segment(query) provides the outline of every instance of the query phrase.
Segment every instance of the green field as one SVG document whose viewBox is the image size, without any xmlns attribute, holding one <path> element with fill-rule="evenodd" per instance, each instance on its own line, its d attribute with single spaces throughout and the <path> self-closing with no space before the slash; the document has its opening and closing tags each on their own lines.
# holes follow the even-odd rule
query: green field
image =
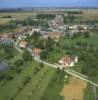
<svg viewBox="0 0 98 100">
<path fill-rule="evenodd" d="M 91 44 L 96 45 L 94 46 L 98 47 L 98 35 L 94 35 L 92 36 L 88 37 L 90 38 L 78 37 L 74 39 L 70 39 L 66 38 L 67 39 L 61 39 L 60 42 L 61 44 L 66 46 L 67 45 L 71 46 L 72 45 L 73 45 L 78 42 Z"/>
<path fill-rule="evenodd" d="M 7 19 L 3 18 L 0 18 L 0 24 L 4 24 L 8 23 L 11 19 L 12 18 L 5 18 Z"/>
<path fill-rule="evenodd" d="M 18 19 L 24 19 L 30 16 L 35 17 L 36 13 L 32 13 L 24 12 L 11 12 L 13 13 L 7 12 L 9 13 L 3 12 L 4 13 L 0 12 L 0 18 L 4 17 L 2 16 L 5 16 L 9 15 L 13 17 L 11 18 Z"/>
<path fill-rule="evenodd" d="M 88 84 L 87 87 L 84 92 L 84 100 L 94 100 L 94 99 L 93 86 L 94 85 Z"/>
<path fill-rule="evenodd" d="M 55 71 L 55 70 L 52 69 L 47 67 L 42 68 L 40 71 L 39 71 L 37 75 L 34 76 L 31 80 L 23 89 L 20 93 L 20 94 L 17 95 L 15 99 L 16 100 L 28 100 L 29 97 L 33 99 L 34 100 L 40 100 L 40 98 L 42 95 L 44 91 L 45 91 L 49 81 L 50 81 L 50 80 L 52 76 Z"/>
<path fill-rule="evenodd" d="M 14 98 L 16 100 L 29 100 L 27 99 L 31 98 L 31 100 L 40 100 L 43 95 L 44 95 L 45 91 L 48 91 L 47 88 L 49 85 L 49 83 L 53 80 L 51 80 L 54 75 L 56 79 L 57 78 L 59 77 L 60 78 L 59 75 L 58 76 L 56 72 L 55 72 L 56 70 L 51 68 L 47 66 L 44 66 L 37 71 L 36 72 L 36 68 L 39 68 L 40 65 L 37 63 L 33 61 L 31 63 L 29 62 L 25 65 L 21 73 L 17 74 L 14 75 L 14 79 L 10 81 L 9 81 L 4 85 L 0 87 L 0 100 L 8 100 L 8 98 Z M 54 95 L 51 96 L 51 98 L 58 96 L 59 98 L 59 94 L 60 90 L 63 85 L 64 84 L 56 84 L 58 85 L 52 87 L 50 87 L 55 89 L 53 90 L 48 90 L 52 92 L 52 91 L 56 91 L 56 96 Z M 23 87 L 22 83 L 23 85 L 23 80 L 24 80 L 26 76 L 30 76 L 31 78 L 29 82 L 25 85 Z M 62 76 L 62 80 L 60 80 L 61 82 L 61 83 L 63 82 L 63 78 Z M 22 87 L 21 89 L 19 88 Z M 64 74 L 63 75 L 64 77 Z"/>
<path fill-rule="evenodd" d="M 25 19 L 29 17 L 35 18 L 36 14 L 37 13 L 28 13 L 22 12 L 10 13 L 11 12 L 7 13 L 3 13 L 5 12 L 1 13 L 0 11 L 0 25 L 5 24 L 6 24 L 11 20 L 17 20 L 15 19 L 20 20 L 21 20 Z M 12 17 L 10 18 L 4 18 L 2 17 L 7 16 L 10 15 Z"/>
</svg>

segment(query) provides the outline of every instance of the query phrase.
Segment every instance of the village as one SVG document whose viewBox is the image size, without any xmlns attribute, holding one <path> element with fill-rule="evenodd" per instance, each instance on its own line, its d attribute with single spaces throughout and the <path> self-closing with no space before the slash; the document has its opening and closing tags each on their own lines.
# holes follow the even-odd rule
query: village
<svg viewBox="0 0 98 100">
<path fill-rule="evenodd" d="M 28 41 L 26 41 L 27 38 L 33 36 L 31 35 L 37 32 L 40 34 L 40 38 L 47 40 L 45 39 L 50 38 L 51 38 L 53 41 L 58 42 L 59 38 L 61 38 L 62 36 L 62 38 L 67 35 L 69 35 L 70 39 L 71 37 L 75 37 L 73 36 L 79 34 L 79 32 L 82 32 L 81 35 L 83 32 L 88 32 L 91 27 L 88 25 L 84 24 L 80 25 L 82 24 L 76 25 L 77 24 L 73 25 L 65 25 L 64 22 L 63 17 L 60 15 L 56 15 L 56 18 L 53 20 L 49 21 L 49 28 L 39 27 L 34 28 L 32 27 L 26 26 L 28 27 L 20 27 L 16 29 L 16 32 L 5 33 L 0 35 L 0 43 L 2 44 L 9 45 L 18 46 L 20 48 L 24 49 L 26 48 L 32 51 L 33 52 L 35 57 L 40 58 L 40 54 L 43 50 L 40 48 L 34 47 L 35 44 L 29 44 Z M 78 58 L 75 54 L 76 58 L 72 57 L 68 55 L 64 55 L 66 56 L 62 57 L 60 61 L 57 61 L 62 65 L 67 66 L 71 67 L 69 66 L 74 66 L 74 62 L 76 63 L 78 60 Z M 89 33 L 85 33 L 87 34 Z"/>
<path fill-rule="evenodd" d="M 6 75 L 4 76 L 1 73 L 0 80 L 1 78 L 0 86 L 1 90 L 5 89 L 6 90 L 4 86 L 8 87 L 10 91 L 11 88 L 15 90 L 12 94 L 12 92 L 7 95 L 7 93 L 0 96 L 0 99 L 9 100 L 22 100 L 22 96 L 25 100 L 56 100 L 54 98 L 58 98 L 57 100 L 63 100 L 62 97 L 63 95 L 64 99 L 64 100 L 68 99 L 69 100 L 92 100 L 94 94 L 94 98 L 97 98 L 96 94 L 98 85 L 97 74 L 97 72 L 95 71 L 97 64 L 97 59 L 94 58 L 98 49 L 96 45 L 97 45 L 96 41 L 98 37 L 94 32 L 94 34 L 90 31 L 97 29 L 97 24 L 92 25 L 91 23 L 72 23 L 72 18 L 67 19 L 67 23 L 65 23 L 64 18 L 67 15 L 58 14 L 52 15 L 54 14 L 38 14 L 38 17 L 33 19 L 34 22 L 42 20 L 40 21 L 42 22 L 38 25 L 36 24 L 32 25 L 21 25 L 21 20 L 16 26 L 18 27 L 15 27 L 14 31 L 6 32 L 0 34 L 0 49 L 1 47 L 0 58 L 1 66 L 6 66 L 0 69 L 0 72 L 4 71 L 6 67 L 9 69 Z M 92 93 L 91 98 L 90 96 L 86 97 L 87 96 L 84 97 L 89 99 L 83 99 L 84 94 L 88 93 L 90 95 L 88 91 L 89 90 L 93 92 Z M 50 91 L 52 96 L 49 99 L 46 99 L 49 95 L 47 91 L 43 90 L 42 87 L 49 90 Z M 10 89 L 10 82 L 16 82 L 15 88 L 13 85 Z M 3 58 L 3 53 L 1 52 L 8 53 L 7 57 Z M 52 89 L 51 91 L 50 87 L 52 88 L 53 86 L 55 97 L 52 93 Z M 31 24 L 33 24 L 32 20 L 28 18 L 26 24 L 29 20 Z M 13 76 L 10 76 L 9 72 L 14 73 Z M 90 64 L 89 61 L 96 62 L 96 63 Z M 55 87 L 56 83 L 58 88 L 55 91 Z M 88 70 L 93 67 L 94 65 L 94 70 Z M 17 23 L 17 21 L 12 21 L 12 23 Z M 57 92 L 59 93 L 61 97 L 58 96 Z M 48 21 L 45 17 L 49 17 Z M 7 66 L 5 64 L 4 62 L 5 62 L 9 65 Z M 49 86 L 47 86 L 49 81 L 50 81 Z M 37 94 L 39 90 L 39 96 L 37 96 L 38 94 Z M 46 80 L 48 81 L 44 83 L 45 79 Z M 8 81 L 9 85 L 6 85 Z M 72 91 L 73 92 L 68 91 L 68 89 Z M 4 81 L 2 76 L 3 77 L 5 77 Z M 54 18 L 49 18 L 52 16 Z M 44 22 L 45 20 L 45 26 L 44 24 L 43 26 Z M 92 91 L 92 86 L 94 90 Z M 32 96 L 35 95 L 35 98 Z M 79 89 L 79 93 L 77 92 Z M 71 93 L 71 97 L 69 96 Z M 38 18 L 43 17 L 40 19 Z M 10 60 L 5 60 L 8 59 Z M 60 89 L 63 88 L 62 90 Z M 25 93 L 28 92 L 27 94 Z"/>
</svg>

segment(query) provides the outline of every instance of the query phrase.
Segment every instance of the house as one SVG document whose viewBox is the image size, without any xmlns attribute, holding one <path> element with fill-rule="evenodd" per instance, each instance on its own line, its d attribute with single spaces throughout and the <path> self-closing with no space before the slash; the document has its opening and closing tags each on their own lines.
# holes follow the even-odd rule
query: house
<svg viewBox="0 0 98 100">
<path fill-rule="evenodd" d="M 40 28 L 33 28 L 29 34 L 30 36 L 35 32 L 39 32 L 40 30 Z"/>
<path fill-rule="evenodd" d="M 0 62 L 0 72 L 7 70 L 9 68 L 8 64 L 4 62 Z"/>
<path fill-rule="evenodd" d="M 58 40 L 60 38 L 61 34 L 62 33 L 56 32 L 49 32 L 48 34 L 51 39 Z"/>
<path fill-rule="evenodd" d="M 79 26 L 82 30 L 88 30 L 88 25 L 83 24 Z"/>
<path fill-rule="evenodd" d="M 76 63 L 78 62 L 78 57 L 76 56 L 74 57 L 72 56 L 67 55 L 65 56 L 59 60 L 59 64 L 62 66 L 60 66 L 61 70 L 63 68 L 69 67 L 73 67 L 75 64 Z"/>
<path fill-rule="evenodd" d="M 69 29 L 73 30 L 77 30 L 78 29 L 78 25 L 72 25 L 68 27 L 70 28 Z"/>
<path fill-rule="evenodd" d="M 7 34 L 2 34 L 4 35 L 0 35 L 0 44 L 9 45 L 13 44 L 14 40 L 13 42 L 13 39 L 9 38 Z"/>
<path fill-rule="evenodd" d="M 35 48 L 32 50 L 33 54 L 34 57 L 39 59 L 40 57 L 40 53 L 41 55 L 42 50 L 38 48 Z"/>
<path fill-rule="evenodd" d="M 28 37 L 26 35 L 20 34 L 18 36 L 18 40 L 26 39 Z"/>
<path fill-rule="evenodd" d="M 18 27 L 16 30 L 17 33 L 24 33 L 29 29 L 26 27 Z"/>
<path fill-rule="evenodd" d="M 28 42 L 24 40 L 20 40 L 22 41 L 19 41 L 19 45 L 18 43 L 19 47 L 24 48 L 26 48 L 28 44 Z"/>
<path fill-rule="evenodd" d="M 51 32 L 52 32 L 52 30 L 48 28 L 41 28 L 43 29 L 39 29 L 41 30 L 39 31 L 43 39 L 47 39 L 49 37 L 48 33 Z"/>
</svg>

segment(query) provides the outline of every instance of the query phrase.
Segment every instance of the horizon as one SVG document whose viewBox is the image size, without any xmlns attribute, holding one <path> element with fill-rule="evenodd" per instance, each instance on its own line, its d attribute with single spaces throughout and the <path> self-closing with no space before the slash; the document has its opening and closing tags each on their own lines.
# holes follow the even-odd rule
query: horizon
<svg viewBox="0 0 98 100">
<path fill-rule="evenodd" d="M 54 6 L 54 8 L 58 7 L 59 9 L 59 7 L 64 8 L 62 7 L 67 8 L 98 8 L 98 1 L 96 0 L 70 0 L 72 1 L 58 0 L 59 1 L 55 0 L 30 0 L 26 1 L 22 0 L 1 0 L 0 3 L 0 9 L 5 9 L 9 8 L 7 9 L 12 8 L 30 8 L 28 7 L 35 8 L 41 8 L 39 7 L 44 8 L 53 8 Z"/>
</svg>

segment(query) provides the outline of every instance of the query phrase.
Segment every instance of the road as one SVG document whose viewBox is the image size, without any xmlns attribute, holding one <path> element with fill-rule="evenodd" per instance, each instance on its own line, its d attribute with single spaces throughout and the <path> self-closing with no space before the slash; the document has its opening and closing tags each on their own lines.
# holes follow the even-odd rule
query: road
<svg viewBox="0 0 98 100">
<path fill-rule="evenodd" d="M 66 69 L 64 71 L 69 74 L 73 76 L 81 79 L 97 87 L 98 87 L 98 84 L 97 84 L 94 82 L 85 78 L 81 76 L 76 74 L 78 72 L 74 73 L 73 72 Z M 58 65 L 51 64 L 42 60 L 34 58 L 34 60 L 39 61 L 37 62 L 42 63 L 49 66 L 53 68 L 59 68 Z M 75 71 L 74 70 L 74 72 L 75 72 Z"/>
<path fill-rule="evenodd" d="M 98 87 L 98 84 L 88 79 L 87 78 L 86 76 L 73 70 L 65 69 L 64 71 L 69 74 L 73 76 L 81 79 L 97 87 Z M 40 59 L 34 58 L 34 60 L 40 63 L 42 63 L 49 66 L 53 68 L 59 68 L 59 66 L 54 64 L 51 64 L 47 62 Z M 22 50 L 20 48 L 19 49 L 17 45 L 15 45 L 17 50 L 18 50 L 18 52 L 22 53 Z M 27 49 L 31 54 L 33 57 L 33 55 L 31 51 Z"/>
<path fill-rule="evenodd" d="M 97 100 L 97 95 L 96 86 L 93 85 L 93 89 L 94 97 L 95 99 L 93 100 Z"/>
</svg>

